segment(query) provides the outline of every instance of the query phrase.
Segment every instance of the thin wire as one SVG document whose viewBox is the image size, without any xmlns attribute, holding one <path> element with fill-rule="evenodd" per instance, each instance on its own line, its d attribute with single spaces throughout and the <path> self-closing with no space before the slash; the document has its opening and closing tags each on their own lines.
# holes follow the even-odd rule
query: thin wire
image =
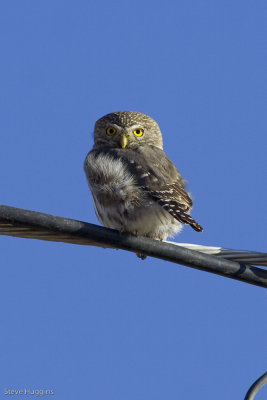
<svg viewBox="0 0 267 400">
<path fill-rule="evenodd" d="M 2 205 L 0 208 L 0 234 L 10 236 L 76 244 L 97 246 L 107 248 L 120 249 L 157 258 L 226 277 L 262 287 L 267 287 L 267 271 L 263 269 L 247 265 L 243 263 L 209 254 L 202 253 L 179 245 L 168 242 L 162 242 L 125 233 L 76 220 L 59 217 L 52 215 Z M 196 247 L 209 247 L 205 246 L 191 245 Z M 227 250 L 226 253 L 231 255 L 231 251 Z"/>
<path fill-rule="evenodd" d="M 193 244 L 184 243 L 168 242 L 174 244 L 194 250 L 202 252 L 206 254 L 210 254 L 215 255 L 218 257 L 222 257 L 226 259 L 237 261 L 241 263 L 245 263 L 249 265 L 254 265 L 267 266 L 267 253 L 258 252 L 254 251 L 242 250 L 236 250 L 219 247 L 210 246 L 206 246 Z"/>
<path fill-rule="evenodd" d="M 258 391 L 267 383 L 267 372 L 266 372 L 259 378 L 255 381 L 249 389 L 246 395 L 244 400 L 253 400 Z"/>
</svg>

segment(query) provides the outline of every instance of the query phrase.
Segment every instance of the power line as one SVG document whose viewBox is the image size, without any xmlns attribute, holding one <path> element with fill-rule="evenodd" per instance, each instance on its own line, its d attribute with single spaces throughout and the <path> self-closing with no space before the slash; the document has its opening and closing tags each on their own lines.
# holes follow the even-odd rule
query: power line
<svg viewBox="0 0 267 400">
<path fill-rule="evenodd" d="M 28 210 L 1 205 L 0 208 L 0 234 L 10 236 L 43 240 L 93 246 L 126 250 L 194 268 L 251 284 L 262 287 L 267 287 L 267 271 L 263 269 L 245 264 L 246 263 L 226 259 L 227 253 L 231 255 L 234 251 L 225 249 L 226 253 L 224 259 L 222 253 L 216 248 L 194 245 L 186 245 L 189 246 L 198 246 L 197 250 L 212 249 L 217 249 L 217 256 L 190 249 L 179 245 L 168 242 L 162 242 L 125 233 L 84 222 Z M 243 251 L 241 255 L 244 260 L 245 254 L 257 254 L 259 258 L 266 259 L 266 254 L 257 253 Z M 240 257 L 240 251 L 238 253 Z"/>
<path fill-rule="evenodd" d="M 177 245 L 190 249 L 202 252 L 206 254 L 215 255 L 218 257 L 224 258 L 230 260 L 236 261 L 240 263 L 244 263 L 250 265 L 254 265 L 267 266 L 267 253 L 258 252 L 254 251 L 242 250 L 236 250 L 219 247 L 211 246 L 205 246 L 201 245 L 184 243 L 168 242 Z"/>
<path fill-rule="evenodd" d="M 264 386 L 267 382 L 267 372 L 266 372 L 259 378 L 254 382 L 248 391 L 246 395 L 244 400 L 253 400 L 258 391 L 260 390 L 262 386 Z"/>
</svg>

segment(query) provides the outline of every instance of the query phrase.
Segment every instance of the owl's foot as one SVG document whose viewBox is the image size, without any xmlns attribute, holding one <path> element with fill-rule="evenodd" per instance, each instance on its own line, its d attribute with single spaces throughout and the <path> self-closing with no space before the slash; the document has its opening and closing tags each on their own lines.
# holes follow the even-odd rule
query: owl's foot
<svg viewBox="0 0 267 400">
<path fill-rule="evenodd" d="M 129 233 L 135 236 L 138 236 L 138 232 L 136 230 L 132 231 L 127 230 L 124 228 L 122 228 L 118 231 L 121 233 Z"/>
<path fill-rule="evenodd" d="M 147 256 L 141 253 L 136 253 L 137 257 L 143 260 L 146 259 Z"/>
<path fill-rule="evenodd" d="M 135 230 L 130 232 L 125 230 L 126 229 L 122 228 L 118 231 L 121 233 L 129 233 L 135 236 L 138 236 L 138 232 Z M 137 257 L 142 259 L 143 261 L 147 256 L 141 253 L 136 253 Z"/>
</svg>

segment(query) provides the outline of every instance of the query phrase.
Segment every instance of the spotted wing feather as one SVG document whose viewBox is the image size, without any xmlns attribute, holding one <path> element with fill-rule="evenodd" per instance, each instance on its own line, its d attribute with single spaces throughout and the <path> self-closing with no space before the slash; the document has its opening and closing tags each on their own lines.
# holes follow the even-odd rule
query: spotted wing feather
<svg viewBox="0 0 267 400">
<path fill-rule="evenodd" d="M 204 230 L 188 213 L 192 207 L 193 203 L 192 200 L 185 190 L 185 181 L 181 176 L 171 161 L 168 159 L 163 151 L 155 147 L 150 146 L 146 150 L 146 165 L 139 163 L 139 180 L 144 190 L 168 212 L 181 223 L 190 225 L 195 230 L 199 232 Z M 142 152 L 141 148 L 138 152 Z M 140 167 L 141 164 L 142 170 Z"/>
</svg>

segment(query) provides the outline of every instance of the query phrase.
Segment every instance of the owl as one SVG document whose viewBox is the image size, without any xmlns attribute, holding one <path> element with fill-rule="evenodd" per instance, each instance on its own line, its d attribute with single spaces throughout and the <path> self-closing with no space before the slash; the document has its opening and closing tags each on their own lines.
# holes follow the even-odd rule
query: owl
<svg viewBox="0 0 267 400">
<path fill-rule="evenodd" d="M 185 189 L 185 182 L 172 162 L 168 159 L 163 150 L 163 143 L 161 131 L 155 120 L 148 116 L 139 112 L 121 111 L 108 114 L 98 120 L 95 125 L 94 134 L 94 147 L 87 155 L 84 164 L 84 169 L 92 195 L 95 211 L 100 222 L 106 227 L 111 228 L 141 236 L 162 240 L 179 232 L 184 224 L 189 225 L 196 231 L 201 232 L 202 228 L 189 214 L 192 207 L 192 201 Z"/>
</svg>

